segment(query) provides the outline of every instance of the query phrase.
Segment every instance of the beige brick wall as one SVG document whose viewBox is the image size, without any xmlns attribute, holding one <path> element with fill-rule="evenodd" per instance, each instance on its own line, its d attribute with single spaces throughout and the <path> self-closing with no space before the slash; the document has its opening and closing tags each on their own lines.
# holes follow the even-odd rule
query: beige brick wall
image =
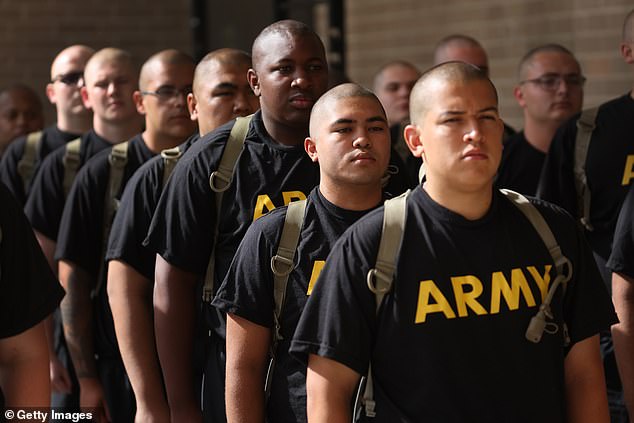
<svg viewBox="0 0 634 423">
<path fill-rule="evenodd" d="M 140 63 L 155 52 L 168 47 L 179 48 L 191 54 L 191 37 L 188 25 L 189 15 L 189 2 L 185 0 L 36 0 L 0 0 L 0 87 L 18 81 L 26 83 L 39 92 L 44 103 L 48 124 L 54 121 L 54 109 L 48 103 L 44 94 L 45 85 L 50 78 L 50 64 L 56 53 L 68 45 L 78 43 L 88 44 L 98 49 L 108 46 L 120 47 L 129 50 Z"/>
<path fill-rule="evenodd" d="M 626 92 L 634 80 L 634 70 L 624 64 L 619 55 L 619 45 L 622 22 L 626 13 L 634 7 L 631 1 L 621 0 L 384 0 L 348 0 L 346 4 L 347 26 L 347 72 L 352 79 L 370 86 L 373 73 L 382 64 L 393 59 L 408 60 L 423 69 L 431 65 L 433 48 L 438 40 L 452 33 L 468 34 L 479 40 L 488 52 L 492 78 L 500 93 L 502 117 L 519 130 L 522 124 L 521 112 L 512 95 L 513 86 L 517 82 L 516 67 L 522 55 L 529 49 L 540 44 L 554 42 L 564 45 L 576 54 L 587 77 L 585 105 L 594 105 Z"/>
</svg>

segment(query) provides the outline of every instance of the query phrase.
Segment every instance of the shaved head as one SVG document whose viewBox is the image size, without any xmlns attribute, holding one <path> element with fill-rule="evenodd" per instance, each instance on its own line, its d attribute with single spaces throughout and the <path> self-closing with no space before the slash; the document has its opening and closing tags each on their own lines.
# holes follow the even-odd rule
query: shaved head
<svg viewBox="0 0 634 423">
<path fill-rule="evenodd" d="M 455 34 L 443 38 L 436 46 L 434 52 L 434 65 L 452 61 L 460 61 L 474 65 L 482 69 L 488 76 L 488 58 L 484 49 L 480 43 L 470 36 L 459 34 Z"/>
<path fill-rule="evenodd" d="M 127 51 L 117 48 L 108 47 L 100 50 L 93 54 L 93 56 L 89 59 L 84 71 L 84 79 L 87 85 L 91 82 L 94 74 L 97 71 L 106 64 L 112 64 L 121 65 L 130 69 L 135 73 L 137 72 L 132 55 Z"/>
<path fill-rule="evenodd" d="M 622 41 L 625 43 L 634 43 L 634 9 L 627 14 L 623 24 L 622 37 Z"/>
<path fill-rule="evenodd" d="M 226 69 L 245 68 L 248 70 L 252 65 L 251 57 L 246 51 L 230 48 L 224 48 L 210 52 L 200 61 L 196 67 L 194 77 L 193 90 L 195 95 L 201 91 L 207 75 L 220 69 Z M 246 70 L 243 78 L 246 80 Z"/>
<path fill-rule="evenodd" d="M 355 83 L 344 83 L 329 90 L 320 97 L 313 107 L 310 116 L 310 136 L 313 137 L 315 136 L 321 123 L 321 117 L 324 113 L 324 110 L 330 108 L 333 102 L 339 101 L 343 99 L 354 98 L 369 98 L 375 101 L 381 110 L 383 117 L 386 116 L 385 111 L 379 100 L 373 92 Z"/>
<path fill-rule="evenodd" d="M 167 65 L 179 66 L 180 65 L 190 65 L 193 67 L 195 63 L 192 57 L 185 53 L 175 49 L 167 49 L 159 52 L 151 56 L 143 65 L 140 72 L 139 81 L 139 86 L 140 90 L 147 90 L 149 82 L 156 77 L 157 72 L 161 72 L 162 68 Z"/>
<path fill-rule="evenodd" d="M 449 83 L 466 83 L 476 81 L 484 81 L 488 82 L 497 102 L 498 97 L 496 88 L 486 75 L 483 70 L 473 65 L 462 62 L 448 62 L 436 66 L 425 72 L 420 78 L 412 90 L 410 98 L 410 117 L 413 124 L 420 124 L 431 103 L 435 100 L 434 96 L 429 94 L 439 86 Z"/>
<path fill-rule="evenodd" d="M 283 20 L 274 23 L 263 29 L 253 42 L 252 51 L 253 68 L 257 71 L 263 55 L 268 54 L 266 40 L 272 37 L 282 37 L 289 40 L 297 39 L 307 37 L 313 37 L 318 40 L 323 50 L 323 45 L 318 35 L 308 26 L 301 22 L 293 20 Z M 323 55 L 325 56 L 325 51 Z"/>
<path fill-rule="evenodd" d="M 83 68 L 96 50 L 84 45 L 73 45 L 62 50 L 55 58 L 51 66 L 51 79 L 53 79 L 57 76 L 65 72 L 65 65 L 70 62 L 75 62 Z"/>
<path fill-rule="evenodd" d="M 523 80 L 527 78 L 526 77 L 527 69 L 531 66 L 536 55 L 540 53 L 558 53 L 567 55 L 571 57 L 580 69 L 580 65 L 571 51 L 564 47 L 558 44 L 546 44 L 534 48 L 530 50 L 524 55 L 519 64 L 518 69 L 519 80 Z"/>
</svg>

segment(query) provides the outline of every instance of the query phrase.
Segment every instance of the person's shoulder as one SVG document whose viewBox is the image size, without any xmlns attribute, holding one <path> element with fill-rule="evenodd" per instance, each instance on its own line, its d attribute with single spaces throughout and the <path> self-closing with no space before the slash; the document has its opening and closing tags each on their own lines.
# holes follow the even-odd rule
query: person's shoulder
<svg viewBox="0 0 634 423">
<path fill-rule="evenodd" d="M 556 230 L 566 228 L 571 228 L 576 231 L 577 224 L 574 218 L 570 214 L 570 213 L 563 208 L 551 202 L 532 196 L 524 196 L 542 216 L 553 230 Z M 510 198 L 509 201 L 513 201 Z"/>
<path fill-rule="evenodd" d="M 283 206 L 281 207 L 277 207 L 266 214 L 260 217 L 253 222 L 248 230 L 252 232 L 260 232 L 269 235 L 275 233 L 279 230 L 281 230 L 284 224 L 288 208 L 288 206 Z"/>
</svg>

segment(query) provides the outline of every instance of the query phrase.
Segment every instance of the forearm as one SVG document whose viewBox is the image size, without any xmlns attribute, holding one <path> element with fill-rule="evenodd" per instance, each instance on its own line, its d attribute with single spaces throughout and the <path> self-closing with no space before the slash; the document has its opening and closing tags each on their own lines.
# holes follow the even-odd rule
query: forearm
<svg viewBox="0 0 634 423">
<path fill-rule="evenodd" d="M 94 283 L 89 275 L 73 263 L 62 261 L 59 264 L 61 282 L 66 291 L 66 295 L 61 303 L 61 308 L 64 333 L 78 379 L 81 385 L 83 379 L 98 379 L 98 375 L 95 357 L 93 334 L 93 306 L 90 293 Z"/>
<path fill-rule="evenodd" d="M 565 359 L 565 385 L 568 422 L 573 423 L 609 423 L 609 416 L 603 368 L 599 350 L 598 334 L 573 345 Z"/>
<path fill-rule="evenodd" d="M 634 279 L 623 275 L 614 273 L 612 281 L 613 293 L 613 300 L 620 322 L 612 327 L 612 332 L 618 368 L 622 383 L 625 401 L 630 415 L 634 415 Z"/>
<path fill-rule="evenodd" d="M 46 344 L 44 324 L 41 323 L 16 336 L 0 340 L 0 385 L 5 398 L 5 407 L 48 407 L 50 403 L 50 389 L 48 349 Z"/>
<path fill-rule="evenodd" d="M 158 355 L 165 383 L 169 406 L 172 414 L 185 410 L 200 409 L 200 404 L 196 397 L 194 389 L 194 377 L 192 364 L 196 310 L 200 301 L 196 296 L 197 277 L 179 270 L 157 256 L 156 281 L 154 289 L 154 322 Z"/>
<path fill-rule="evenodd" d="M 108 271 L 108 295 L 114 321 L 117 339 L 124 364 L 138 403 L 143 403 L 153 408 L 167 405 L 163 387 L 163 383 L 155 343 L 153 316 L 152 295 L 153 287 L 151 281 L 145 278 L 128 265 L 119 261 L 110 261 Z"/>
<path fill-rule="evenodd" d="M 53 271 L 57 276 L 58 272 L 58 267 L 56 262 L 54 259 L 54 255 L 56 246 L 56 242 L 47 237 L 41 233 L 35 230 L 34 232 L 37 240 L 40 246 L 49 265 Z"/>
</svg>

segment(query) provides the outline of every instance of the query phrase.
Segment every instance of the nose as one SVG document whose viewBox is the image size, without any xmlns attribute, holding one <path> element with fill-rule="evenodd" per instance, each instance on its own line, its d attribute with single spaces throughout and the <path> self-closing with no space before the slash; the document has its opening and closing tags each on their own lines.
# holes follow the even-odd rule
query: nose
<svg viewBox="0 0 634 423">
<path fill-rule="evenodd" d="M 246 116 L 254 111 L 249 102 L 249 97 L 253 95 L 249 92 L 242 91 L 237 93 L 234 103 L 233 108 L 233 112 L 235 115 Z"/>
<path fill-rule="evenodd" d="M 306 72 L 302 69 L 303 68 L 298 67 L 295 72 L 293 76 L 293 79 L 291 83 L 291 87 L 297 88 L 304 89 L 308 88 L 310 86 L 310 82 Z"/>
<path fill-rule="evenodd" d="M 478 124 L 474 123 L 471 127 L 470 130 L 463 135 L 463 142 L 468 143 L 479 143 L 483 141 L 483 135 L 480 129 Z"/>
<path fill-rule="evenodd" d="M 371 145 L 369 136 L 368 136 L 366 131 L 361 131 L 363 132 L 358 133 L 353 142 L 353 147 L 356 148 L 368 149 Z"/>
<path fill-rule="evenodd" d="M 85 84 L 84 77 L 82 76 L 80 76 L 76 84 L 77 88 L 80 88 L 84 86 Z"/>
</svg>

